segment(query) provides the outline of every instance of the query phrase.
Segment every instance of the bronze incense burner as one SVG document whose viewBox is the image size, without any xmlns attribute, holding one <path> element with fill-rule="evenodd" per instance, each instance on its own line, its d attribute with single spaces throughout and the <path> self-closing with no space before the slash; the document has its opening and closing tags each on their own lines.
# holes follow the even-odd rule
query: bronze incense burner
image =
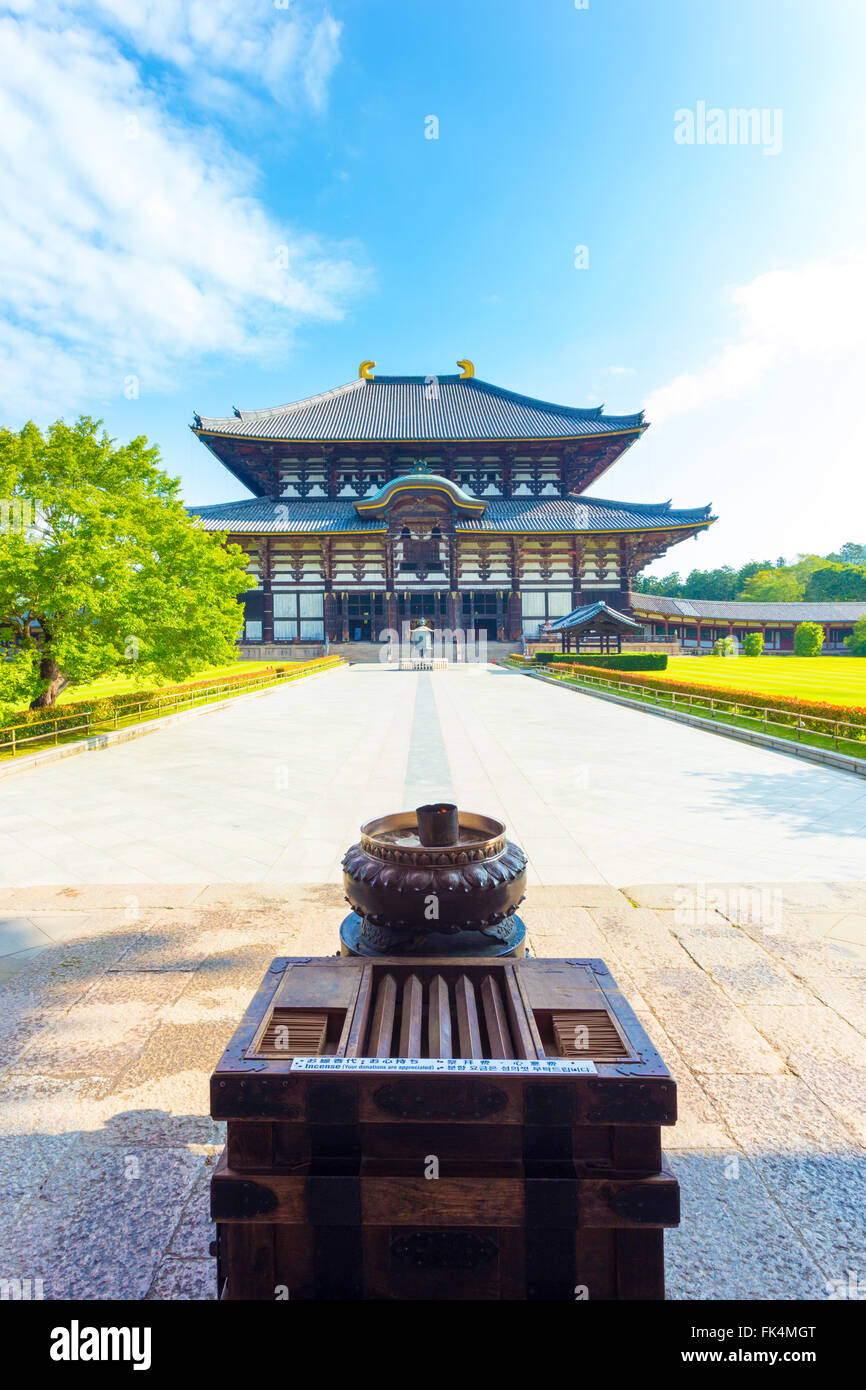
<svg viewBox="0 0 866 1390">
<path fill-rule="evenodd" d="M 506 838 L 504 823 L 491 817 L 461 811 L 449 803 L 438 803 L 368 821 L 361 828 L 361 840 L 347 851 L 342 862 L 345 893 L 353 911 L 340 927 L 343 954 L 366 955 L 414 953 L 465 955 L 522 953 L 526 929 L 515 911 L 525 895 L 526 857 L 521 849 Z"/>
</svg>

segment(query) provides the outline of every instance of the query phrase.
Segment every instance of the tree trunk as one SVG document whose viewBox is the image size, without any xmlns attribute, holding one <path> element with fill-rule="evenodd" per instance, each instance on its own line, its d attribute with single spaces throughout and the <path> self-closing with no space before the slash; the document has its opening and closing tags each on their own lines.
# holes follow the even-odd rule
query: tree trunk
<svg viewBox="0 0 866 1390">
<path fill-rule="evenodd" d="M 30 709 L 53 707 L 58 696 L 68 683 L 67 679 L 60 669 L 55 659 L 50 655 L 43 655 L 40 662 L 40 678 L 49 682 L 47 688 L 31 702 Z"/>
</svg>

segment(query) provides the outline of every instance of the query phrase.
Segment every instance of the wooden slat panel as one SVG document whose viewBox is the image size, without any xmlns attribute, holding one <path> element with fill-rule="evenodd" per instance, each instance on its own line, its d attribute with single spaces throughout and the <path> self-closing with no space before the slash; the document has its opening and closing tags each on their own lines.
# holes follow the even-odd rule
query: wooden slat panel
<svg viewBox="0 0 866 1390">
<path fill-rule="evenodd" d="M 372 1010 L 373 990 L 373 965 L 366 965 L 363 969 L 357 997 L 344 1045 L 342 1039 L 336 1055 L 345 1055 L 351 1057 L 363 1055 L 362 1051 Z"/>
<path fill-rule="evenodd" d="M 492 975 L 485 975 L 481 985 L 481 997 L 487 1031 L 491 1058 L 514 1058 L 514 1053 L 503 1000 L 498 984 Z"/>
<path fill-rule="evenodd" d="M 452 1046 L 452 1030 L 450 1006 L 447 983 L 438 974 L 431 983 L 429 996 L 428 1017 L 429 1057 L 434 1058 L 449 1058 L 453 1057 Z"/>
<path fill-rule="evenodd" d="M 468 975 L 460 975 L 455 989 L 459 1043 L 459 1055 L 463 1058 L 482 1058 L 483 1053 L 474 987 Z"/>
<path fill-rule="evenodd" d="M 551 1023 L 559 1055 L 567 1058 L 581 1058 L 596 1061 L 615 1060 L 630 1056 L 609 1013 L 605 1009 L 593 1010 L 572 1010 L 551 1014 Z"/>
<path fill-rule="evenodd" d="M 423 995 L 421 983 L 416 975 L 410 975 L 403 986 L 399 1056 L 409 1058 L 417 1058 L 421 1056 Z"/>
<path fill-rule="evenodd" d="M 365 1051 L 365 1055 L 376 1057 L 390 1057 L 397 999 L 397 986 L 394 977 L 389 974 L 384 977 L 377 990 L 373 1018 L 368 1045 Z"/>
<path fill-rule="evenodd" d="M 507 967 L 503 974 L 503 981 L 506 1007 L 513 1041 L 516 1053 L 520 1058 L 531 1059 L 545 1056 L 544 1047 L 531 1020 L 531 1015 L 527 1015 L 512 967 Z"/>
<path fill-rule="evenodd" d="M 319 1055 L 324 1049 L 328 1023 L 328 1014 L 323 1012 L 311 1012 L 275 1007 L 256 1049 L 256 1055 L 265 1057 L 286 1058 L 298 1055 Z"/>
</svg>

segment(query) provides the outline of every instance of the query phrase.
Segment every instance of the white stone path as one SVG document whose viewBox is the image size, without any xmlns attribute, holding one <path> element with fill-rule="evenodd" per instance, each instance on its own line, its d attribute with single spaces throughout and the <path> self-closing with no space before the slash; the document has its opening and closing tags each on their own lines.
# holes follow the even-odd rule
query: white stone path
<svg viewBox="0 0 866 1390">
<path fill-rule="evenodd" d="M 316 677 L 113 749 L 81 756 L 0 784 L 0 1278 L 44 1278 L 46 1298 L 213 1298 L 207 1184 L 224 1135 L 208 1116 L 208 1076 L 274 954 L 331 954 L 344 912 L 337 861 L 364 818 L 437 795 L 455 795 L 463 807 L 501 813 L 531 856 L 531 881 L 524 912 L 536 955 L 603 957 L 677 1078 L 680 1119 L 664 1139 L 683 1192 L 682 1225 L 666 1237 L 668 1294 L 678 1299 L 863 1297 L 866 1290 L 866 891 L 864 865 L 866 786 L 858 779 L 486 667 L 426 676 L 357 668 Z"/>
<path fill-rule="evenodd" d="M 462 807 L 501 814 L 530 857 L 532 884 L 584 883 L 837 881 L 866 878 L 866 780 L 566 691 L 494 667 L 474 666 L 429 676 L 369 667 L 343 668 L 150 734 L 145 738 L 22 774 L 0 784 L 0 884 L 287 882 L 335 881 L 341 855 L 366 817 L 453 791 Z"/>
</svg>

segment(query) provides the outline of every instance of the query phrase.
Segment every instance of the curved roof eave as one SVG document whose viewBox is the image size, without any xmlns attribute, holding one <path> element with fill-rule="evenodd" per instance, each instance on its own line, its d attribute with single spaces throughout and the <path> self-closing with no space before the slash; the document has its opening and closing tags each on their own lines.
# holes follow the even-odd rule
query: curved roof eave
<svg viewBox="0 0 866 1390">
<path fill-rule="evenodd" d="M 461 513 L 478 516 L 483 515 L 488 505 L 487 500 L 478 498 L 468 493 L 457 484 L 441 475 L 416 473 L 398 476 L 385 484 L 373 496 L 354 502 L 355 510 L 363 517 L 376 515 L 388 507 L 396 494 L 401 493 L 436 492 L 445 493 Z"/>
</svg>

